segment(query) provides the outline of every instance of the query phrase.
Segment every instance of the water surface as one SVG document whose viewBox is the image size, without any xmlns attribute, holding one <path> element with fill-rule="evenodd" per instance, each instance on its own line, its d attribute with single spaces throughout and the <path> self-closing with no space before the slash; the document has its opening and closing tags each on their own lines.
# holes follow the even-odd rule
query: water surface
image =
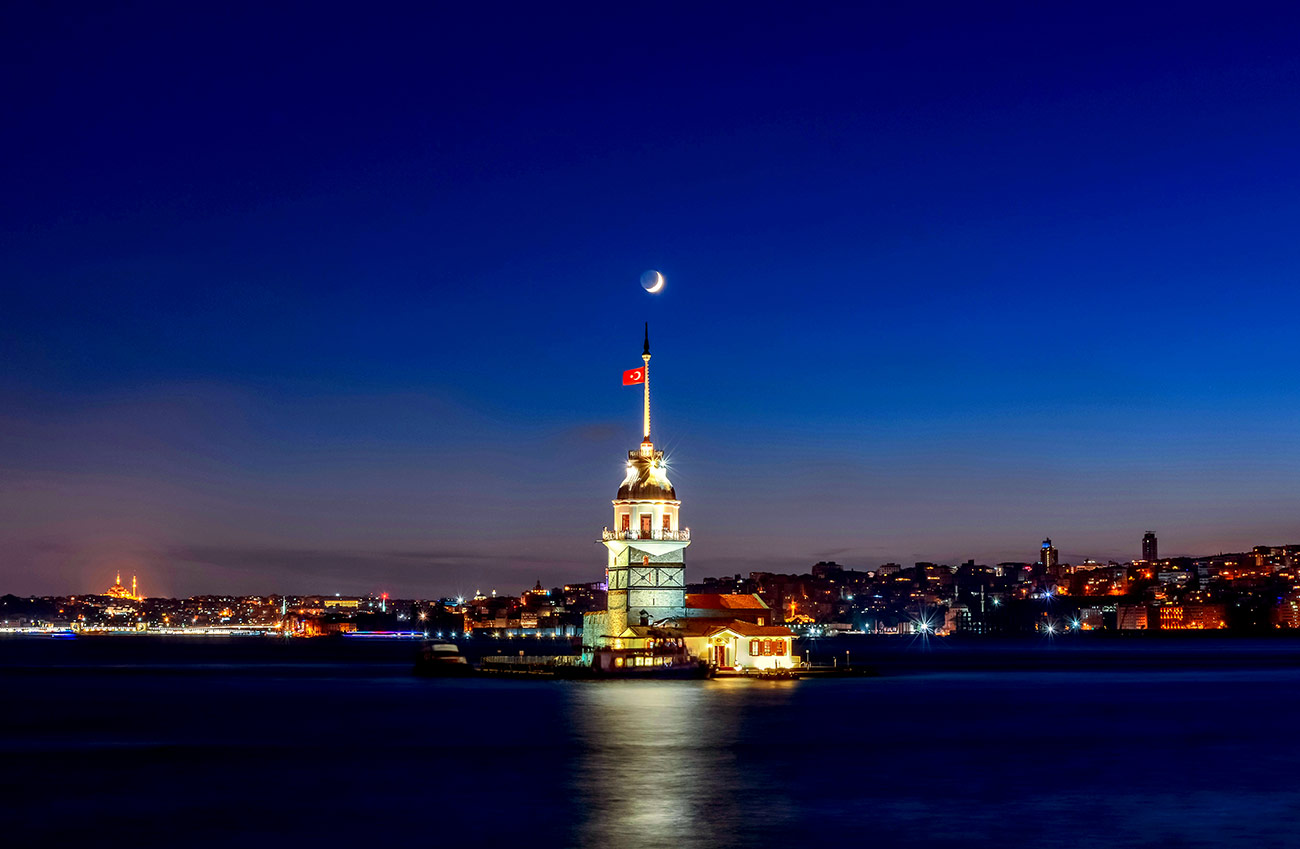
<svg viewBox="0 0 1300 849">
<path fill-rule="evenodd" d="M 172 644 L 71 641 L 67 646 L 0 641 L 0 797 L 7 801 L 6 836 L 64 845 L 260 846 L 293 843 L 439 846 L 455 841 L 481 847 L 564 847 L 899 846 L 945 842 L 967 847 L 1048 846 L 1181 847 L 1300 845 L 1300 794 L 1295 781 L 1300 750 L 1294 723 L 1300 672 L 1242 649 L 1241 662 L 1183 663 L 1161 673 L 1144 664 L 989 670 L 950 663 L 877 678 L 794 682 L 551 682 L 422 680 L 409 675 L 408 648 L 279 651 L 249 643 Z"/>
</svg>

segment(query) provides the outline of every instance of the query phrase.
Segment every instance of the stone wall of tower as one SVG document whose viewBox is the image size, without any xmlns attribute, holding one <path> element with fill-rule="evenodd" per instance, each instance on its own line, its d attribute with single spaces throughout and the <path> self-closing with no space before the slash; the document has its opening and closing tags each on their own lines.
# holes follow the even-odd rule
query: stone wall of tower
<svg viewBox="0 0 1300 849">
<path fill-rule="evenodd" d="M 684 547 L 652 554 L 633 545 L 628 548 L 628 570 L 627 615 L 630 624 L 640 624 L 643 610 L 651 622 L 683 618 L 685 614 L 685 580 Z"/>
<path fill-rule="evenodd" d="M 608 634 L 612 636 L 622 633 L 629 623 L 628 612 L 628 574 L 629 550 L 624 546 L 620 552 L 616 546 L 608 546 L 607 582 L 607 620 Z"/>
<path fill-rule="evenodd" d="M 682 618 L 685 614 L 685 577 L 684 552 L 686 544 L 652 542 L 644 550 L 633 543 L 607 543 L 609 553 L 607 566 L 608 586 L 607 618 L 608 635 L 612 637 L 622 633 L 628 625 L 640 625 L 643 610 L 651 622 Z"/>
<path fill-rule="evenodd" d="M 605 639 L 609 632 L 608 617 L 608 612 L 589 612 L 583 616 L 582 652 L 587 664 L 591 662 L 592 653 L 596 649 L 604 647 Z"/>
</svg>

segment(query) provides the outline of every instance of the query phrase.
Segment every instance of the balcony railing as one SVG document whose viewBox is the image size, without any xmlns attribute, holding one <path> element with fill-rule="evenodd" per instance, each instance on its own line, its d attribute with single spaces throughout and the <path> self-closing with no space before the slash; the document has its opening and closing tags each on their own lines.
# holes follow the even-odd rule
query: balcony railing
<svg viewBox="0 0 1300 849">
<path fill-rule="evenodd" d="M 656 541 L 690 541 L 690 531 L 688 527 L 676 530 L 664 529 L 651 530 L 647 534 L 637 529 L 623 530 L 612 530 L 606 527 L 602 532 L 602 541 L 620 540 L 633 541 L 645 540 Z"/>
</svg>

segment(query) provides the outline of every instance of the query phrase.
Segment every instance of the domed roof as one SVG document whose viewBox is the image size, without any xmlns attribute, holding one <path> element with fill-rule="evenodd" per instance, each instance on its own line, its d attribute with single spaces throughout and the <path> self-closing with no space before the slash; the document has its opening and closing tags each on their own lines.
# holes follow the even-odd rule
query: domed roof
<svg viewBox="0 0 1300 849">
<path fill-rule="evenodd" d="M 643 451 L 629 451 L 627 475 L 619 488 L 616 500 L 677 500 L 674 488 L 666 475 L 666 469 L 663 463 L 663 452 L 645 451 L 643 445 Z"/>
</svg>

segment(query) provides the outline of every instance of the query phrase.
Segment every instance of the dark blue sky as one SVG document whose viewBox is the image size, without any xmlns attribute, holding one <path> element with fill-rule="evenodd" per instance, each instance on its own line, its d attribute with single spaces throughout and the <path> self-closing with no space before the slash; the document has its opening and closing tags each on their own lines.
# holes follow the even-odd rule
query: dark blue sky
<svg viewBox="0 0 1300 849">
<path fill-rule="evenodd" d="M 618 378 L 638 361 L 642 320 L 653 326 L 656 439 L 668 449 L 692 544 L 692 575 L 802 568 L 821 558 L 865 568 L 888 562 L 1030 559 L 1047 534 L 1070 560 L 1136 557 L 1144 530 L 1160 534 L 1162 554 L 1191 554 L 1300 541 L 1300 405 L 1295 319 L 1300 313 L 1300 26 L 1286 6 L 921 5 L 809 10 L 761 5 L 291 7 L 116 4 L 99 12 L 20 2 L 0 12 L 4 131 L 0 139 L 0 589 L 28 594 L 99 589 L 117 568 L 138 572 L 150 593 L 325 591 L 430 594 L 600 578 L 604 558 L 595 540 L 638 432 L 638 395 Z M 652 299 L 636 283 L 647 267 L 667 274 L 666 291 Z"/>
</svg>

